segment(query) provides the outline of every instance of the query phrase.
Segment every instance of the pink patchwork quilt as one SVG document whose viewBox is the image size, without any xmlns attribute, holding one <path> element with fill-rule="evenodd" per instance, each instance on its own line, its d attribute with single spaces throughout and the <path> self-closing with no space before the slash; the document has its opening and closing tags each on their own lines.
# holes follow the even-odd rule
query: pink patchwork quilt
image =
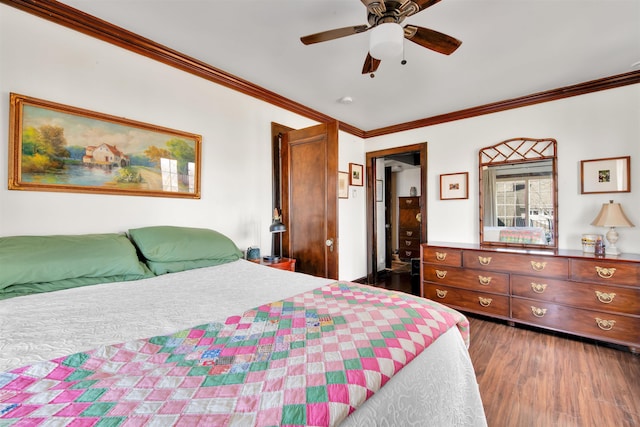
<svg viewBox="0 0 640 427">
<path fill-rule="evenodd" d="M 457 326 L 468 341 L 468 321 L 460 313 L 430 301 L 408 295 L 357 284 L 338 282 L 284 300 L 271 303 L 227 319 L 225 323 L 212 323 L 181 331 L 174 334 L 107 346 L 0 374 L 0 426 L 217 426 L 222 425 L 267 426 L 285 425 L 336 426 L 378 390 L 397 372 L 449 328 Z"/>
</svg>

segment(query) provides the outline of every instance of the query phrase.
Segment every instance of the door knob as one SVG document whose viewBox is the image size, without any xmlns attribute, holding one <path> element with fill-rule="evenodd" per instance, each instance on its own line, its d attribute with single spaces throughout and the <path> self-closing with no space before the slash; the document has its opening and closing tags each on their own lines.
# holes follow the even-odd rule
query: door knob
<svg viewBox="0 0 640 427">
<path fill-rule="evenodd" d="M 333 243 L 334 243 L 333 239 L 330 238 L 325 241 L 326 246 L 328 246 L 329 247 L 331 252 L 333 252 Z"/>
</svg>

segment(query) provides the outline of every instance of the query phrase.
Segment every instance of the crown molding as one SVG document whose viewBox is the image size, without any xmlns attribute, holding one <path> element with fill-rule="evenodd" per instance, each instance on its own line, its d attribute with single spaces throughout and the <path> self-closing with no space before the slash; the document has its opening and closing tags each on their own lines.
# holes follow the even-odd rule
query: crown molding
<svg viewBox="0 0 640 427">
<path fill-rule="evenodd" d="M 80 32 L 221 85 L 316 121 L 323 123 L 337 121 L 331 117 L 275 93 L 203 62 L 86 13 L 54 0 L 0 0 L 0 2 L 44 19 Z M 639 70 L 525 96 L 483 105 L 386 127 L 366 131 L 345 123 L 339 123 L 340 130 L 358 137 L 365 139 L 478 116 L 589 93 L 633 84 L 640 83 L 640 70 Z"/>
<path fill-rule="evenodd" d="M 67 5 L 53 0 L 0 0 L 0 2 L 42 18 L 136 53 L 229 88 L 322 123 L 335 121 L 335 119 L 326 115 L 217 68 L 158 43 Z M 340 129 L 350 133 L 360 131 L 352 126 L 341 124 Z"/>
<path fill-rule="evenodd" d="M 498 112 L 566 98 L 614 88 L 640 83 L 640 70 L 625 73 L 564 87 L 541 92 L 516 98 L 500 101 L 418 120 L 368 131 L 365 132 L 365 138 L 390 134 L 414 129 Z"/>
</svg>

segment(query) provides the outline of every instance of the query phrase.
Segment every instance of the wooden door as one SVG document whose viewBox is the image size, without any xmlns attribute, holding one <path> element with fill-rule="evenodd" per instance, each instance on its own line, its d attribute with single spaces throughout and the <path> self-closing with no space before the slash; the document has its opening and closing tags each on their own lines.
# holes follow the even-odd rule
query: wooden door
<svg viewBox="0 0 640 427">
<path fill-rule="evenodd" d="M 338 279 L 338 212 L 337 187 L 338 165 L 338 123 L 334 122 L 288 132 L 283 135 L 282 146 L 282 207 L 283 221 L 288 230 L 284 233 L 283 249 L 288 256 L 297 260 L 296 267 L 297 271 L 317 276 Z"/>
</svg>

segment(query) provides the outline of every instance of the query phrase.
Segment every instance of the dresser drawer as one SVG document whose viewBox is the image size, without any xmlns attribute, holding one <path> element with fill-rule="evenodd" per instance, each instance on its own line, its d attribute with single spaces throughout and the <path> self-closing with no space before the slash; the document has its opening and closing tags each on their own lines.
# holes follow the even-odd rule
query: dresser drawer
<svg viewBox="0 0 640 427">
<path fill-rule="evenodd" d="M 562 331 L 594 338 L 637 346 L 640 342 L 640 318 L 577 308 L 568 307 L 557 304 L 513 297 L 511 301 L 512 317 L 517 320 Z"/>
<path fill-rule="evenodd" d="M 399 257 L 402 259 L 419 258 L 420 254 L 420 252 L 419 247 L 414 249 L 407 249 L 400 247 L 398 253 Z"/>
<path fill-rule="evenodd" d="M 460 267 L 462 264 L 462 250 L 440 247 L 423 246 L 423 254 L 422 258 L 423 262 L 427 262 L 436 264 L 440 264 L 449 266 Z"/>
<path fill-rule="evenodd" d="M 399 231 L 399 235 L 398 238 L 401 239 L 411 239 L 411 238 L 419 240 L 420 238 L 420 232 L 419 228 L 411 229 L 405 229 L 401 228 Z"/>
<path fill-rule="evenodd" d="M 509 294 L 509 274 L 467 269 L 452 267 L 423 264 L 423 280 L 438 284 L 443 284 L 483 292 L 488 292 L 505 294 Z"/>
<path fill-rule="evenodd" d="M 606 286 L 606 285 L 566 281 L 529 276 L 511 275 L 511 292 L 515 296 L 547 301 L 575 307 L 628 314 L 640 315 L 640 289 Z"/>
<path fill-rule="evenodd" d="M 596 283 L 626 285 L 640 287 L 640 264 L 627 262 L 617 262 L 605 258 L 594 260 L 584 260 L 572 259 L 570 262 L 570 275 L 571 279 Z"/>
<path fill-rule="evenodd" d="M 400 197 L 399 200 L 399 208 L 402 209 L 409 209 L 413 208 L 415 209 L 419 209 L 420 202 L 419 197 Z"/>
<path fill-rule="evenodd" d="M 495 270 L 523 274 L 538 275 L 546 277 L 568 278 L 568 260 L 563 258 L 559 258 L 548 256 L 541 256 L 529 254 L 514 254 L 478 251 L 464 251 L 463 256 L 463 266 L 469 268 L 475 268 Z"/>
<path fill-rule="evenodd" d="M 413 251 L 419 252 L 420 247 L 420 243 L 419 238 L 411 238 L 399 237 L 399 250 L 415 250 Z"/>
<path fill-rule="evenodd" d="M 399 212 L 399 223 L 400 227 L 404 228 L 415 229 L 420 229 L 420 212 L 419 208 L 416 209 L 401 209 Z"/>
<path fill-rule="evenodd" d="M 509 317 L 509 297 L 505 296 L 466 290 L 445 286 L 423 283 L 424 296 L 429 299 L 463 310 L 469 311 L 481 314 L 505 317 Z"/>
</svg>

